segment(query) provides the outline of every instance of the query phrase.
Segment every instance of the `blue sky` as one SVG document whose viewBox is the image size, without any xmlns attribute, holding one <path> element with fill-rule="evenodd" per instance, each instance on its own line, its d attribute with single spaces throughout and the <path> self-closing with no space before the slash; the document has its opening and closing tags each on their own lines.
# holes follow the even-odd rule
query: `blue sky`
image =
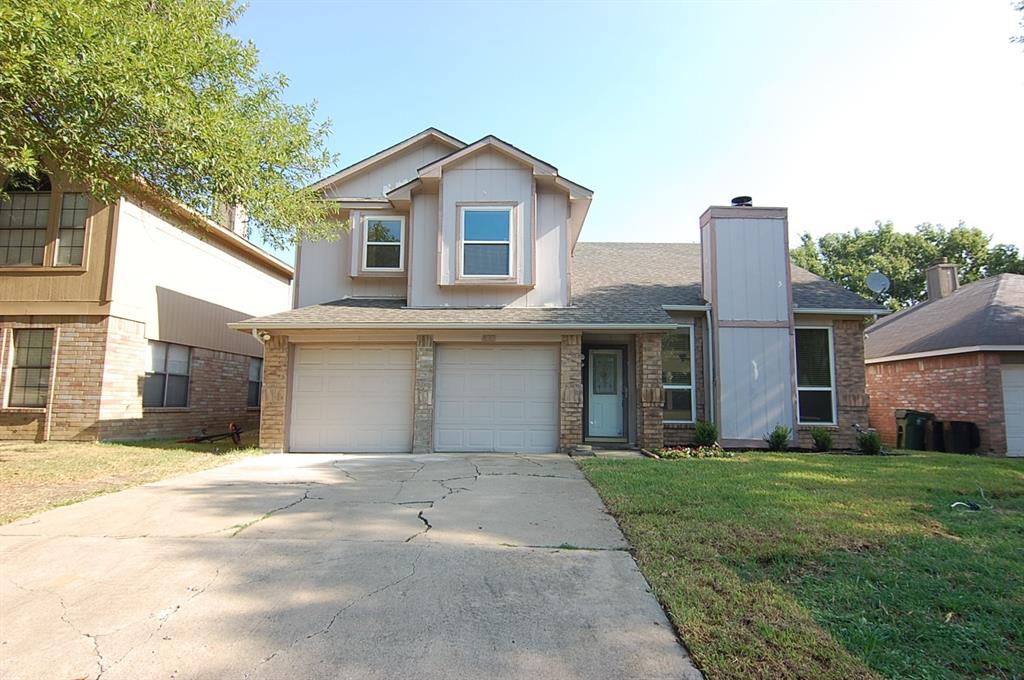
<svg viewBox="0 0 1024 680">
<path fill-rule="evenodd" d="M 792 236 L 871 227 L 876 219 L 891 220 L 904 230 L 924 221 L 954 226 L 962 219 L 1004 241 L 1024 245 L 1024 46 L 1009 44 L 1009 36 L 1023 32 L 1008 0 L 953 2 L 695 2 L 691 3 L 475 2 L 282 2 L 255 0 L 232 32 L 257 44 L 264 69 L 288 75 L 290 102 L 319 101 L 321 115 L 334 123 L 330 146 L 345 166 L 432 125 L 468 142 L 492 133 L 556 165 L 563 175 L 595 190 L 594 203 L 582 236 L 584 240 L 649 241 L 697 241 L 697 219 L 705 207 L 747 193 L 759 204 L 789 206 Z"/>
</svg>

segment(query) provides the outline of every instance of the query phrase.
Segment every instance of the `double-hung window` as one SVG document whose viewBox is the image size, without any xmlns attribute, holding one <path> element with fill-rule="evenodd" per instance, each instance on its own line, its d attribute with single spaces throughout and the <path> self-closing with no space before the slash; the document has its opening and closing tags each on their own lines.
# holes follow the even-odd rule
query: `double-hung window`
<svg viewBox="0 0 1024 680">
<path fill-rule="evenodd" d="M 662 340 L 662 372 L 664 397 L 663 414 L 663 423 L 694 423 L 695 406 L 693 358 L 693 327 L 681 327 L 676 330 L 665 334 Z"/>
<path fill-rule="evenodd" d="M 249 367 L 247 405 L 249 407 L 260 407 L 260 402 L 263 365 L 263 358 L 251 357 Z"/>
<path fill-rule="evenodd" d="M 405 239 L 405 218 L 400 216 L 365 216 L 363 222 L 364 249 L 363 254 L 363 269 L 367 271 L 398 272 L 403 271 Z"/>
<path fill-rule="evenodd" d="M 460 211 L 461 259 L 461 277 L 510 277 L 512 265 L 512 229 L 513 209 L 509 206 L 463 206 Z"/>
<path fill-rule="evenodd" d="M 188 405 L 188 399 L 190 368 L 190 348 L 186 346 L 154 341 L 149 341 L 143 399 L 143 407 L 184 407 Z"/>
<path fill-rule="evenodd" d="M 11 384 L 8 405 L 12 407 L 46 407 L 48 397 L 53 335 L 54 331 L 50 329 L 24 329 L 14 331 L 14 353 L 10 379 Z"/>
<path fill-rule="evenodd" d="M 22 176 L 16 176 L 7 183 L 6 192 L 8 196 L 0 205 L 0 266 L 43 266 L 49 221 L 51 194 L 51 183 L 45 175 L 38 180 Z"/>
<path fill-rule="evenodd" d="M 796 328 L 796 337 L 798 408 L 798 423 L 803 424 L 835 424 L 834 359 L 831 327 L 819 328 Z"/>
<path fill-rule="evenodd" d="M 64 193 L 61 198 L 61 208 L 58 237 L 57 265 L 81 265 L 83 260 L 85 229 L 85 225 L 89 204 L 88 196 L 83 193 Z"/>
</svg>

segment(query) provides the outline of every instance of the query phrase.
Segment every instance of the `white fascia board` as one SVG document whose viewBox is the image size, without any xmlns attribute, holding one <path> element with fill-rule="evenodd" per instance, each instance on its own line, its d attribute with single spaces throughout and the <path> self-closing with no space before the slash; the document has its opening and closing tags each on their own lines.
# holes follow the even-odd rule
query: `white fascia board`
<svg viewBox="0 0 1024 680">
<path fill-rule="evenodd" d="M 470 330 L 489 329 L 542 330 L 633 330 L 640 332 L 655 330 L 675 330 L 679 324 L 564 324 L 528 322 L 516 323 L 493 323 L 479 322 L 465 323 L 453 322 L 435 323 L 355 322 L 344 324 L 329 322 L 316 323 L 312 322 L 303 323 L 275 322 L 252 323 L 243 321 L 226 324 L 231 328 L 238 330 L 250 330 L 254 329 L 267 330 L 279 329 L 296 330 L 312 330 L 316 329 L 335 330 L 352 330 L 368 328 L 400 330 L 421 329 L 466 329 Z"/>
<path fill-rule="evenodd" d="M 865 364 L 885 363 L 890 362 L 934 357 L 977 352 L 1024 352 L 1024 345 L 981 345 L 977 346 L 968 346 L 921 352 L 896 355 L 865 359 Z"/>
<path fill-rule="evenodd" d="M 883 308 L 869 309 L 829 308 L 807 308 L 793 307 L 793 314 L 825 315 L 838 316 L 852 315 L 859 316 L 880 316 L 892 313 L 892 310 Z"/>
<path fill-rule="evenodd" d="M 703 305 L 661 305 L 661 308 L 666 311 L 678 311 L 699 312 L 703 312 L 711 309 L 711 304 L 705 304 Z"/>
</svg>

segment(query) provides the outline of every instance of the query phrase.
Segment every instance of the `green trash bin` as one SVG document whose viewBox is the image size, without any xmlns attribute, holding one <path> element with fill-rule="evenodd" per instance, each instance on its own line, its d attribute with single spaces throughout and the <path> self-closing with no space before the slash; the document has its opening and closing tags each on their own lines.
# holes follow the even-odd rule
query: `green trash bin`
<svg viewBox="0 0 1024 680">
<path fill-rule="evenodd" d="M 934 418 L 934 414 L 908 409 L 896 409 L 895 414 L 897 429 L 897 436 L 896 447 L 900 449 L 925 450 L 925 443 L 926 429 Z"/>
</svg>

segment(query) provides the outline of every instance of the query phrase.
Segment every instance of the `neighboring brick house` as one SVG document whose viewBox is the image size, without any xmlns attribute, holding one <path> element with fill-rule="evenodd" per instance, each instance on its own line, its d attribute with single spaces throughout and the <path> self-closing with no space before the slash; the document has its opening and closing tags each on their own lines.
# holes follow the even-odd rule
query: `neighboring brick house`
<svg viewBox="0 0 1024 680">
<path fill-rule="evenodd" d="M 955 266 L 942 261 L 931 266 L 927 273 L 928 300 L 869 326 L 866 338 L 867 387 L 871 398 L 870 421 L 888 445 L 896 444 L 895 409 L 913 409 L 932 413 L 937 420 L 974 422 L 979 428 L 981 452 L 1024 456 L 1024 275 L 1002 274 L 959 287 Z"/>
<path fill-rule="evenodd" d="M 261 441 L 265 449 L 293 451 L 556 451 L 584 444 L 654 447 L 691 441 L 697 419 L 716 421 L 726 446 L 763 447 L 762 435 L 779 423 L 793 428 L 795 443 L 809 447 L 811 426 L 832 428 L 838 446 L 854 446 L 853 423 L 867 423 L 863 359 L 864 319 L 886 310 L 789 263 L 787 209 L 739 205 L 709 208 L 700 219 L 702 244 L 578 243 L 593 192 L 561 176 L 555 167 L 491 135 L 470 144 L 430 128 L 313 185 L 353 227 L 337 241 L 302 242 L 297 251 L 295 309 L 230 325 L 267 339 Z"/>
<path fill-rule="evenodd" d="M 100 203 L 56 172 L 33 182 L 24 177 L 6 180 L 8 198 L 0 204 L 0 439 L 79 440 L 178 437 L 225 430 L 231 421 L 249 430 L 258 426 L 263 347 L 257 340 L 227 329 L 226 322 L 288 308 L 293 270 L 246 240 L 244 219 L 235 211 L 229 229 L 214 223 L 139 186 L 136 193 L 109 204 Z"/>
</svg>

